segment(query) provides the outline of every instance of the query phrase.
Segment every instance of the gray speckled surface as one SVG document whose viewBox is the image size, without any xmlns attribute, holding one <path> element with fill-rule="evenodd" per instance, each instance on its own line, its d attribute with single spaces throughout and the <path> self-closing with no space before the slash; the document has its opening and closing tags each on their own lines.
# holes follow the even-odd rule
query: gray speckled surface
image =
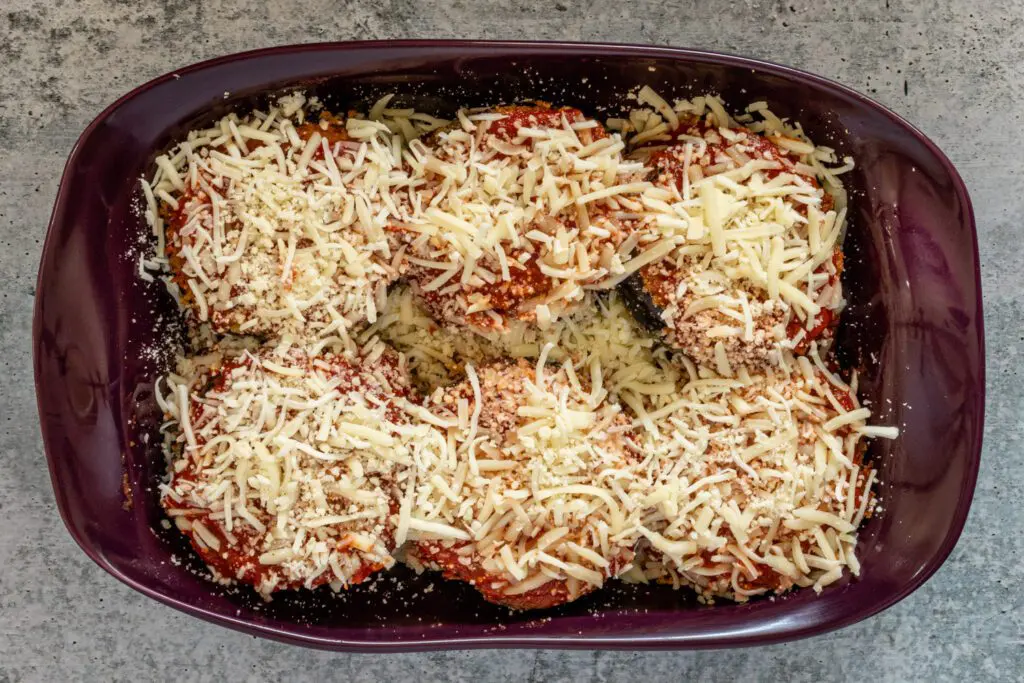
<svg viewBox="0 0 1024 683">
<path fill-rule="evenodd" d="M 1024 257 L 1019 249 L 1024 211 L 1024 161 L 1017 143 L 1024 113 L 1024 2 L 733 0 L 727 16 L 709 18 L 710 0 L 683 3 L 598 0 L 585 12 L 538 9 L 553 3 L 480 0 L 433 7 L 424 2 L 278 2 L 82 0 L 4 0 L 0 5 L 0 327 L 3 410 L 0 429 L 0 680 L 251 680 L 342 677 L 365 681 L 414 676 L 425 680 L 548 679 L 729 680 L 1024 680 L 1024 516 L 1018 489 L 1024 477 L 1024 387 L 1017 372 L 1024 354 Z M 132 87 L 175 67 L 234 51 L 294 42 L 399 37 L 448 37 L 601 40 L 700 47 L 770 59 L 821 73 L 873 95 L 922 128 L 945 150 L 966 178 L 978 214 L 990 355 L 986 437 L 982 472 L 967 529 L 949 561 L 920 591 L 880 616 L 833 634 L 792 644 L 724 653 L 451 652 L 426 655 L 348 656 L 308 651 L 264 642 L 194 620 L 136 594 L 94 566 L 75 546 L 57 516 L 43 457 L 32 389 L 30 328 L 37 261 L 62 165 L 80 131 L 105 105 Z"/>
</svg>

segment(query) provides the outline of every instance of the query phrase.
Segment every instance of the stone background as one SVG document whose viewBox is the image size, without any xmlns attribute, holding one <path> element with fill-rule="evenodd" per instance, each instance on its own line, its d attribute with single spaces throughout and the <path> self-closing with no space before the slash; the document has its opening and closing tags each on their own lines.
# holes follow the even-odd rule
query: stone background
<svg viewBox="0 0 1024 683">
<path fill-rule="evenodd" d="M 1024 257 L 1020 248 L 1024 210 L 1024 157 L 1021 147 L 1024 106 L 1024 3 L 1018 1 L 898 0 L 733 0 L 717 14 L 712 1 L 593 0 L 581 11 L 572 3 L 478 0 L 451 3 L 305 0 L 301 3 L 164 0 L 0 0 L 0 363 L 0 521 L 0 681 L 345 679 L 354 680 L 643 680 L 1024 680 L 1024 523 L 1019 484 L 1024 478 L 1024 386 L 1017 371 L 1024 351 Z M 57 516 L 42 452 L 32 385 L 30 327 L 38 256 L 64 161 L 79 133 L 100 110 L 121 94 L 152 77 L 198 60 L 242 50 L 297 42 L 401 37 L 516 38 L 650 43 L 705 48 L 779 61 L 831 77 L 877 98 L 922 128 L 949 155 L 967 180 L 978 215 L 988 335 L 988 407 L 983 468 L 968 525 L 955 552 L 938 574 L 912 596 L 876 618 L 830 635 L 762 649 L 694 653 L 538 652 L 455 652 L 419 655 L 350 656 L 310 651 L 261 641 L 189 618 L 133 592 L 97 568 L 75 546 Z"/>
</svg>

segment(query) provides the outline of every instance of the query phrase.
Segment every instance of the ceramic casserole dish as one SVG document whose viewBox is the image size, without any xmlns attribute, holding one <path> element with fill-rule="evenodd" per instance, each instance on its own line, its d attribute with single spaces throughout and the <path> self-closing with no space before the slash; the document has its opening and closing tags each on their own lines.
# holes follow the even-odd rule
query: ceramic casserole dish
<svg viewBox="0 0 1024 683">
<path fill-rule="evenodd" d="M 105 571 L 146 595 L 192 615 L 256 635 L 335 650 L 390 651 L 483 647 L 664 648 L 722 647 L 775 642 L 817 634 L 857 622 L 901 600 L 931 576 L 952 551 L 967 516 L 979 465 L 984 401 L 984 357 L 977 240 L 968 193 L 956 170 L 934 144 L 902 118 L 848 88 L 804 72 L 759 61 L 683 49 L 595 44 L 446 41 L 383 41 L 280 47 L 215 59 L 154 79 L 111 104 L 83 133 L 66 164 L 40 265 L 34 324 L 35 376 L 43 438 L 59 512 L 76 542 Z M 366 102 L 388 92 L 402 93 L 424 111 L 450 114 L 457 104 L 478 106 L 535 97 L 581 108 L 600 118 L 621 110 L 624 92 L 648 84 L 667 97 L 718 91 L 734 109 L 763 98 L 776 113 L 798 119 L 812 138 L 854 157 L 858 166 L 846 178 L 852 195 L 844 286 L 850 299 L 836 341 L 841 362 L 861 369 L 861 393 L 884 423 L 900 426 L 899 439 L 874 441 L 869 455 L 880 472 L 882 513 L 869 520 L 859 534 L 860 579 L 845 578 L 818 595 L 809 590 L 742 604 L 699 605 L 685 590 L 618 585 L 544 614 L 516 613 L 479 601 L 472 588 L 399 569 L 375 584 L 335 595 L 324 590 L 299 592 L 264 602 L 249 591 L 219 587 L 204 578 L 201 565 L 178 534 L 164 529 L 156 488 L 165 466 L 155 434 L 162 418 L 153 399 L 153 381 L 162 368 L 147 350 L 173 331 L 174 303 L 161 287 L 138 278 L 139 236 L 149 233 L 141 214 L 140 177 L 151 172 L 153 160 L 190 129 L 263 102 L 272 94 L 299 87 L 343 105 Z"/>
</svg>

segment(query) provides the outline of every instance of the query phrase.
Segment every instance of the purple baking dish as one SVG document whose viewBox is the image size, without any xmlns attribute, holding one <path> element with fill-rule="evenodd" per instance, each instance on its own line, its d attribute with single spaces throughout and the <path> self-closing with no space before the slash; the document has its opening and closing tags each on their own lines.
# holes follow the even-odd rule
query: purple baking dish
<svg viewBox="0 0 1024 683">
<path fill-rule="evenodd" d="M 446 41 L 383 41 L 272 48 L 211 60 L 153 80 L 111 104 L 83 133 L 66 164 L 40 265 L 34 324 L 35 376 L 43 438 L 59 512 L 76 542 L 105 570 L 139 591 L 192 615 L 247 632 L 288 642 L 337 650 L 396 651 L 481 647 L 692 648 L 771 643 L 820 633 L 859 621 L 901 600 L 931 576 L 952 551 L 967 515 L 979 466 L 984 402 L 984 353 L 977 241 L 971 206 L 964 183 L 943 153 L 910 124 L 861 94 L 817 76 L 763 62 L 685 49 L 593 44 Z M 319 93 L 339 108 L 395 90 L 425 110 L 450 111 L 454 103 L 480 105 L 535 97 L 579 107 L 603 116 L 623 106 L 622 93 L 645 83 L 669 97 L 717 90 L 734 108 L 765 98 L 776 112 L 798 118 L 812 136 L 856 157 L 846 279 L 851 301 L 838 337 L 838 356 L 845 365 L 862 368 L 862 388 L 880 423 L 900 425 L 900 439 L 875 443 L 869 455 L 881 469 L 883 511 L 861 530 L 862 578 L 830 586 L 820 597 L 809 591 L 743 605 L 699 606 L 685 591 L 620 585 L 544 614 L 514 613 L 482 602 L 466 587 L 398 570 L 370 585 L 336 596 L 326 591 L 286 595 L 264 604 L 246 590 L 215 587 L 177 534 L 163 530 L 154 488 L 163 466 L 153 435 L 160 419 L 151 394 L 161 340 L 175 333 L 173 305 L 166 293 L 136 276 L 143 223 L 137 180 L 176 136 L 233 108 L 249 107 L 270 93 L 297 86 Z"/>
</svg>

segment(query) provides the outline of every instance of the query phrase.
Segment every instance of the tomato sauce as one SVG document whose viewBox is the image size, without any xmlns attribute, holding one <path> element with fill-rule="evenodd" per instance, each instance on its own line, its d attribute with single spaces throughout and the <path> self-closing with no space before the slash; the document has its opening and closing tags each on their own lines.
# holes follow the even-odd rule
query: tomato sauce
<svg viewBox="0 0 1024 683">
<path fill-rule="evenodd" d="M 857 407 L 853 396 L 849 391 L 841 390 L 833 386 L 833 394 L 840 405 L 847 411 L 852 411 Z"/>
<path fill-rule="evenodd" d="M 327 141 L 329 147 L 333 149 L 338 143 L 351 141 L 352 138 L 348 135 L 344 118 L 336 117 L 328 113 L 322 113 L 319 122 L 307 121 L 296 128 L 296 132 L 302 140 L 307 141 L 315 133 L 319 133 L 322 139 Z M 314 153 L 313 158 L 317 160 L 324 160 L 324 154 L 322 146 Z"/>
<path fill-rule="evenodd" d="M 575 598 L 570 592 L 566 581 L 553 580 L 533 590 L 511 596 L 504 592 L 512 585 L 506 578 L 489 574 L 471 561 L 465 565 L 459 558 L 468 557 L 475 560 L 475 555 L 464 556 L 458 553 L 458 549 L 472 544 L 464 543 L 457 543 L 447 546 L 437 542 L 421 542 L 416 545 L 416 554 L 424 563 L 437 565 L 445 578 L 469 583 L 489 602 L 520 610 L 527 610 L 551 608 L 571 601 Z M 580 583 L 583 593 L 591 592 L 595 587 Z"/>
<path fill-rule="evenodd" d="M 209 205 L 208 196 L 202 190 L 187 188 L 178 199 L 178 208 L 174 209 L 166 204 L 161 204 L 160 213 L 165 225 L 165 253 L 168 259 L 172 281 L 178 286 L 182 303 L 185 307 L 191 307 L 194 303 L 194 297 L 188 283 L 188 279 L 184 272 L 185 259 L 180 255 L 180 250 L 187 238 L 181 233 L 187 223 L 189 214 L 188 207 L 196 201 Z"/>
<path fill-rule="evenodd" d="M 553 108 L 547 103 L 539 102 L 532 106 L 520 105 L 497 107 L 495 112 L 507 115 L 502 119 L 494 121 L 489 128 L 488 132 L 509 141 L 516 137 L 520 128 L 562 128 L 563 117 L 571 124 L 584 122 L 590 120 L 580 110 L 568 107 Z M 586 144 L 608 136 L 607 132 L 600 124 L 594 127 L 577 131 L 581 141 Z"/>
<path fill-rule="evenodd" d="M 185 532 L 189 537 L 193 547 L 207 565 L 223 578 L 232 579 L 245 584 L 255 586 L 275 584 L 278 590 L 298 589 L 304 587 L 303 582 L 286 581 L 276 565 L 264 565 L 259 562 L 259 557 L 262 553 L 259 547 L 260 539 L 251 527 L 238 525 L 233 529 L 232 534 L 236 540 L 234 546 L 230 543 L 219 521 L 212 520 L 206 515 L 191 519 L 201 521 L 209 532 L 220 540 L 220 548 L 216 550 L 197 541 L 195 532 L 190 530 Z M 322 585 L 328 582 L 330 576 L 326 573 L 315 579 L 311 587 Z"/>
<path fill-rule="evenodd" d="M 498 314 L 502 319 L 534 320 L 534 314 L 530 311 L 523 311 L 522 307 L 526 302 L 543 296 L 553 289 L 554 281 L 540 270 L 537 255 L 531 253 L 522 263 L 522 267 L 515 267 L 512 262 L 518 262 L 522 251 L 514 251 L 508 255 L 510 279 L 487 283 L 477 287 L 462 287 L 462 294 L 477 293 L 487 297 L 490 303 L 490 311 L 480 311 L 468 314 L 465 321 L 470 325 L 482 329 L 498 329 L 502 327 L 490 313 Z M 439 318 L 448 318 L 449 304 L 458 296 L 458 292 L 441 294 L 436 291 L 420 292 L 425 305 Z M 436 277 L 438 270 L 419 270 L 415 276 L 421 286 Z"/>
<path fill-rule="evenodd" d="M 791 320 L 787 326 L 787 337 L 794 340 L 802 328 L 807 333 L 794 348 L 795 354 L 803 354 L 807 352 L 812 342 L 819 339 L 826 339 L 830 337 L 838 323 L 838 315 L 830 309 L 824 307 L 817 313 L 812 327 L 808 329 L 802 321 L 795 319 Z M 843 265 L 843 255 L 840 249 L 836 249 L 832 258 L 834 269 L 829 278 L 829 286 L 834 286 L 840 281 Z M 825 272 L 826 265 L 822 264 L 815 272 L 820 273 Z"/>
<path fill-rule="evenodd" d="M 740 140 L 728 141 L 718 133 L 719 128 L 702 121 L 691 120 L 681 124 L 669 134 L 670 146 L 651 155 L 648 163 L 654 167 L 655 178 L 666 174 L 673 178 L 678 187 L 682 188 L 684 161 L 682 143 L 685 137 L 698 137 L 707 140 L 707 153 L 698 162 L 703 166 L 714 165 L 720 159 L 728 158 L 725 151 L 731 147 L 743 147 L 742 152 L 748 156 L 777 162 L 781 167 L 762 171 L 770 180 L 783 173 L 790 173 L 800 177 L 817 190 L 821 186 L 815 177 L 795 170 L 800 157 L 781 147 L 769 138 L 744 128 L 731 128 L 731 132 L 744 136 Z M 822 211 L 830 211 L 834 203 L 831 196 L 826 193 L 822 200 Z M 721 137 L 720 143 L 708 141 L 708 136 Z M 663 140 L 646 146 L 665 144 Z M 806 208 L 801 204 L 804 213 Z"/>
<path fill-rule="evenodd" d="M 521 317 L 520 308 L 526 301 L 547 294 L 553 287 L 552 279 L 541 271 L 535 254 L 531 254 L 523 264 L 524 268 L 510 268 L 510 279 L 486 284 L 477 290 L 489 299 L 492 309 L 500 315 L 515 318 Z M 491 317 L 483 312 L 469 315 L 469 323 L 476 325 L 494 321 Z M 519 255 L 514 253 L 508 258 L 512 260 L 517 259 Z"/>
<path fill-rule="evenodd" d="M 236 523 L 231 533 L 235 540 L 234 545 L 230 542 L 220 520 L 211 520 L 208 513 L 188 516 L 190 520 L 200 522 L 221 543 L 218 550 L 198 541 L 194 530 L 184 531 L 194 549 L 208 567 L 221 577 L 256 587 L 272 585 L 274 590 L 296 590 L 304 588 L 315 588 L 329 583 L 336 578 L 331 571 L 323 572 L 308 585 L 304 582 L 286 579 L 277 565 L 265 565 L 260 562 L 261 548 L 261 536 L 244 522 Z M 347 585 L 357 585 L 385 567 L 379 563 L 362 563 L 349 579 Z M 344 551 L 350 544 L 348 537 L 343 537 L 338 543 L 337 550 Z"/>
<path fill-rule="evenodd" d="M 792 581 L 786 577 L 777 573 L 772 567 L 758 562 L 751 562 L 759 576 L 750 579 L 745 568 L 741 568 L 736 583 L 741 589 L 749 591 L 756 590 L 764 590 L 781 592 L 792 586 Z"/>
</svg>

